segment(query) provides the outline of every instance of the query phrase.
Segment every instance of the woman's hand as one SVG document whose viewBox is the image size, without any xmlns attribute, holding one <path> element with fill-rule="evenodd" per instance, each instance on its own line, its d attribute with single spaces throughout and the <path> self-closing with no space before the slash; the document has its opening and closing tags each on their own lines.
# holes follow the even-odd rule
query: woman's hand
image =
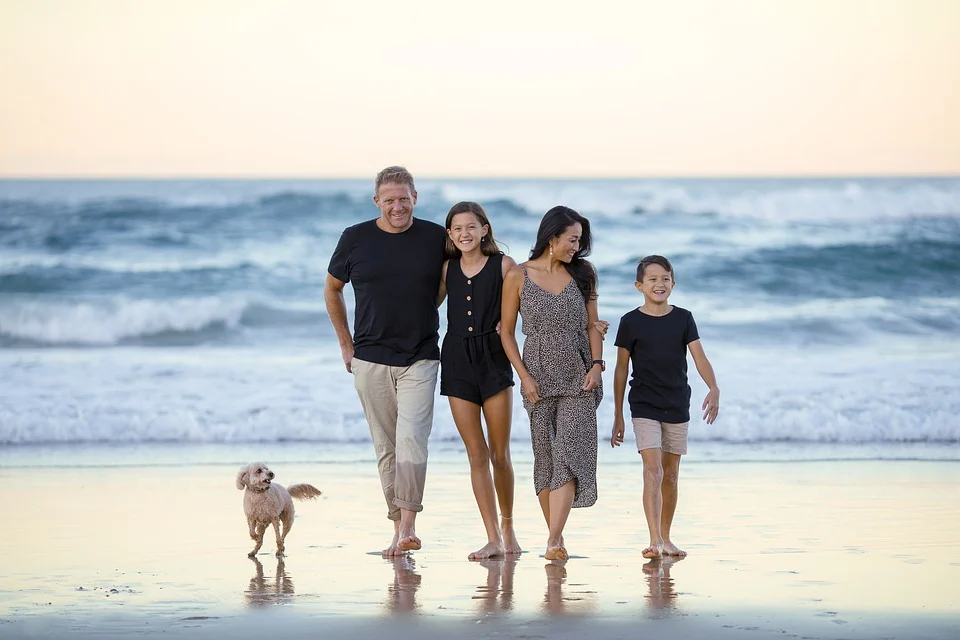
<svg viewBox="0 0 960 640">
<path fill-rule="evenodd" d="M 582 389 L 585 391 L 593 391 L 602 384 L 601 373 L 601 364 L 594 364 L 588 371 L 583 384 Z"/>
<path fill-rule="evenodd" d="M 532 404 L 535 404 L 540 401 L 539 386 L 532 376 L 521 376 L 521 392 L 525 399 Z"/>
</svg>

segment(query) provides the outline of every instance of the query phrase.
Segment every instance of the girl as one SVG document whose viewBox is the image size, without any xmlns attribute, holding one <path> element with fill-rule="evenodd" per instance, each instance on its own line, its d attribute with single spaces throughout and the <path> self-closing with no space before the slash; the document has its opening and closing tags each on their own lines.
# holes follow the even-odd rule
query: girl
<svg viewBox="0 0 960 640">
<path fill-rule="evenodd" d="M 515 555 L 521 552 L 513 527 L 514 476 L 509 449 L 511 425 L 513 375 L 498 334 L 501 309 L 501 294 L 504 275 L 517 263 L 501 252 L 496 244 L 489 221 L 482 207 L 475 202 L 460 202 L 451 208 L 446 218 L 446 248 L 449 259 L 444 263 L 442 276 L 447 298 L 447 329 L 441 352 L 440 394 L 448 397 L 453 417 L 468 453 L 473 490 L 488 538 L 487 544 L 467 556 L 472 560 Z M 485 439 L 481 422 L 481 412 L 486 422 L 489 442 Z M 500 508 L 501 518 L 497 523 L 497 502 Z"/>
</svg>

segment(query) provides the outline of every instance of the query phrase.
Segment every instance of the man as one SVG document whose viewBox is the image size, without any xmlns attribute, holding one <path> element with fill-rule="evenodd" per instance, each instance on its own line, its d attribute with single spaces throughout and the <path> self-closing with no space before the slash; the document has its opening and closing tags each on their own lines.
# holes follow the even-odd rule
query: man
<svg viewBox="0 0 960 640">
<path fill-rule="evenodd" d="M 384 556 L 397 556 L 422 547 L 415 531 L 416 514 L 421 511 L 427 462 L 427 440 L 432 428 L 434 399 L 439 363 L 437 300 L 442 299 L 441 278 L 445 229 L 438 224 L 413 218 L 417 195 L 412 175 L 402 166 L 387 167 L 376 176 L 374 201 L 381 217 L 346 228 L 329 262 L 324 291 L 327 312 L 338 338 L 346 370 L 354 375 L 356 388 L 378 457 L 378 467 L 389 519 L 394 522 L 394 536 L 390 546 L 383 550 Z M 355 295 L 354 332 L 351 336 L 343 292 L 346 282 L 352 282 Z"/>
</svg>

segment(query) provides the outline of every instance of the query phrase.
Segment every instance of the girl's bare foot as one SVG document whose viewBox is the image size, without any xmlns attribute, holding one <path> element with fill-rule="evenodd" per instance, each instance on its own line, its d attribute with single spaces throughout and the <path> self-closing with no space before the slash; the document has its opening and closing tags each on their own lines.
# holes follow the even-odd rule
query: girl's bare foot
<svg viewBox="0 0 960 640">
<path fill-rule="evenodd" d="M 663 553 L 668 556 L 683 557 L 687 556 L 687 552 L 677 547 L 676 545 L 669 541 L 666 541 L 662 546 Z"/>
<path fill-rule="evenodd" d="M 505 555 L 518 555 L 523 552 L 518 542 L 513 528 L 512 517 L 502 517 L 501 522 L 501 530 Z"/>
<path fill-rule="evenodd" d="M 501 543 L 493 542 L 488 542 L 485 546 L 469 554 L 467 559 L 474 560 L 479 560 L 503 557 L 504 553 L 504 548 Z"/>
</svg>

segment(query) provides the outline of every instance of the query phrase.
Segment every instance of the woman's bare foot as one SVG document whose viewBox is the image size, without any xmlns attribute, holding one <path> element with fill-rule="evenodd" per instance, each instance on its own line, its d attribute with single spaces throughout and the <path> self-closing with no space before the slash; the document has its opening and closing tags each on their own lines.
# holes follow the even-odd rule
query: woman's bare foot
<svg viewBox="0 0 960 640">
<path fill-rule="evenodd" d="M 661 558 L 661 549 L 660 545 L 653 544 L 643 549 L 641 553 L 644 558 L 650 559 Z"/>
<path fill-rule="evenodd" d="M 674 544 L 670 541 L 665 541 L 662 547 L 663 553 L 668 556 L 673 556 L 682 558 L 686 556 L 687 552 L 679 548 Z"/>
<path fill-rule="evenodd" d="M 504 548 L 502 544 L 498 542 L 488 542 L 485 546 L 469 554 L 467 559 L 474 560 L 482 560 L 492 558 L 500 558 L 504 556 Z"/>
<path fill-rule="evenodd" d="M 545 552 L 544 557 L 547 560 L 553 560 L 566 561 L 569 557 L 567 550 L 563 546 L 557 545 L 549 546 Z"/>
<path fill-rule="evenodd" d="M 505 555 L 520 555 L 522 551 L 516 537 L 513 527 L 512 518 L 501 518 L 501 530 Z"/>
</svg>

